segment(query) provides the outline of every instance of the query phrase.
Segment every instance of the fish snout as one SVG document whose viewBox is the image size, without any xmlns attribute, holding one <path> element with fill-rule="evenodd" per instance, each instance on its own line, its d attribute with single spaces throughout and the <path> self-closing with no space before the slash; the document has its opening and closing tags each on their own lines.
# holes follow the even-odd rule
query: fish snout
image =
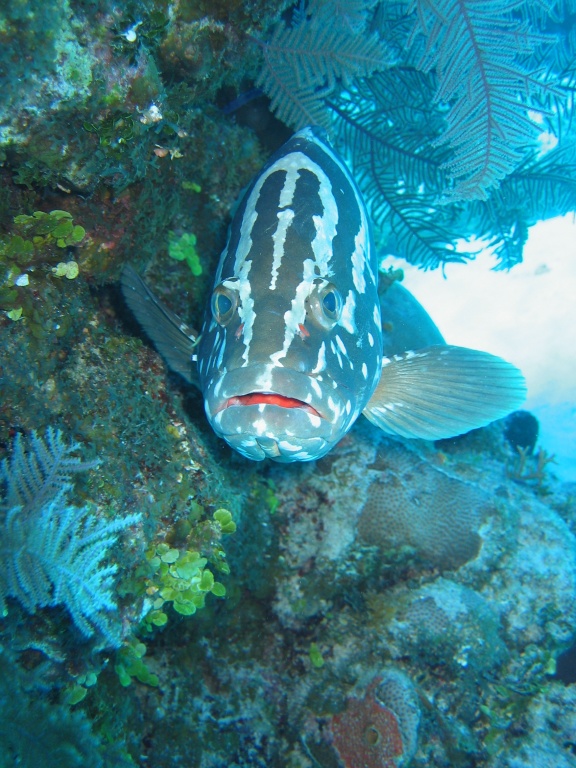
<svg viewBox="0 0 576 768">
<path fill-rule="evenodd" d="M 324 388 L 313 377 L 290 369 L 267 365 L 242 368 L 228 372 L 204 392 L 206 413 L 215 432 L 243 455 L 254 460 L 269 458 L 281 462 L 315 460 L 328 452 L 350 427 L 349 407 L 339 399 L 332 387 Z"/>
</svg>

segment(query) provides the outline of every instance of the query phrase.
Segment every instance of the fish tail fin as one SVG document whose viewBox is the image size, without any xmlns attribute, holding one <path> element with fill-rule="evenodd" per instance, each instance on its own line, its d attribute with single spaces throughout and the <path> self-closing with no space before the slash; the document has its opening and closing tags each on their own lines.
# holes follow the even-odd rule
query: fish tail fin
<svg viewBox="0 0 576 768">
<path fill-rule="evenodd" d="M 382 375 L 378 385 L 363 413 L 373 423 L 386 432 L 404 437 L 437 440 L 455 436 L 486 425 L 516 409 L 523 403 L 526 395 L 526 387 L 523 375 L 515 366 L 498 357 L 483 352 L 450 345 L 435 345 L 413 352 L 408 352 L 383 361 Z"/>
</svg>

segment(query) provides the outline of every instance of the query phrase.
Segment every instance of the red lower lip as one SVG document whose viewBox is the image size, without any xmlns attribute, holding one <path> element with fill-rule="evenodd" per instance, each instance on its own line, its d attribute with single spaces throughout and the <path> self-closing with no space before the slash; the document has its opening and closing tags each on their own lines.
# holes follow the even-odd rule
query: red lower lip
<svg viewBox="0 0 576 768">
<path fill-rule="evenodd" d="M 285 408 L 298 408 L 306 411 L 316 416 L 320 417 L 319 412 L 311 406 L 300 400 L 273 393 L 251 393 L 246 395 L 236 396 L 228 399 L 224 407 L 237 406 L 259 405 L 263 404 L 274 405 Z"/>
</svg>

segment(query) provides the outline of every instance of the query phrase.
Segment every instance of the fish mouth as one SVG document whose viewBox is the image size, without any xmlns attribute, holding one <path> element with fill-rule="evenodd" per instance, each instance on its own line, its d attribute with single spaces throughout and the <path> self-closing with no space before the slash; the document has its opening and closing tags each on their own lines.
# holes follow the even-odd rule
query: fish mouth
<svg viewBox="0 0 576 768">
<path fill-rule="evenodd" d="M 355 414 L 330 380 L 326 378 L 319 382 L 306 373 L 268 363 L 234 368 L 214 377 L 204 388 L 206 415 L 216 434 L 242 455 L 258 461 L 268 458 L 278 462 L 309 461 L 322 457 L 343 436 Z"/>
<path fill-rule="evenodd" d="M 302 400 L 272 392 L 252 392 L 247 394 L 230 397 L 215 411 L 218 412 L 227 408 L 237 406 L 272 405 L 289 409 L 300 409 L 320 418 L 322 417 L 318 410 Z"/>
</svg>

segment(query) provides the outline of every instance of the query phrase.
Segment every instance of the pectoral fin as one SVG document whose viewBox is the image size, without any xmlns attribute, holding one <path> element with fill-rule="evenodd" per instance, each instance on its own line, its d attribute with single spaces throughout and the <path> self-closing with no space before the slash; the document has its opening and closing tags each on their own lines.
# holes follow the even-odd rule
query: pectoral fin
<svg viewBox="0 0 576 768">
<path fill-rule="evenodd" d="M 129 266 L 125 266 L 121 276 L 122 291 L 128 306 L 170 368 L 181 375 L 190 383 L 197 385 L 195 373 L 196 365 L 193 351 L 199 335 L 185 323 L 174 313 L 162 304 L 140 276 Z"/>
<path fill-rule="evenodd" d="M 380 382 L 363 413 L 373 423 L 386 432 L 404 437 L 437 440 L 455 436 L 485 425 L 517 409 L 525 399 L 526 389 L 524 378 L 517 368 L 500 358 L 483 352 L 449 345 L 436 345 L 413 352 L 409 352 L 384 360 Z"/>
</svg>

